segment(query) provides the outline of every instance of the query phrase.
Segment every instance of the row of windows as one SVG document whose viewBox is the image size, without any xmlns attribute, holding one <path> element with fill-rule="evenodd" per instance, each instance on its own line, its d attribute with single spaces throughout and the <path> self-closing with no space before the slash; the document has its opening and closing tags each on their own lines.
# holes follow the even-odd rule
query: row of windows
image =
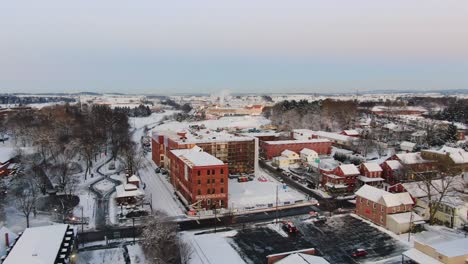
<svg viewBox="0 0 468 264">
<path fill-rule="evenodd" d="M 210 175 L 214 175 L 216 174 L 216 170 L 214 169 L 209 170 L 205 171 L 208 172 L 205 174 Z M 224 173 L 224 169 L 220 169 L 220 174 L 223 175 Z M 198 170 L 197 173 L 198 176 L 201 176 L 201 170 Z"/>
<path fill-rule="evenodd" d="M 216 179 L 207 179 L 207 184 L 214 183 L 216 183 Z M 220 181 L 220 183 L 224 183 L 224 178 L 221 178 Z M 197 184 L 200 185 L 201 185 L 201 180 L 197 180 Z"/>
<path fill-rule="evenodd" d="M 216 193 L 216 189 L 214 188 L 210 189 L 207 189 L 207 194 L 214 194 Z M 199 188 L 197 191 L 197 195 L 202 195 L 202 192 Z M 220 193 L 224 193 L 224 189 L 222 186 L 220 189 Z"/>
</svg>

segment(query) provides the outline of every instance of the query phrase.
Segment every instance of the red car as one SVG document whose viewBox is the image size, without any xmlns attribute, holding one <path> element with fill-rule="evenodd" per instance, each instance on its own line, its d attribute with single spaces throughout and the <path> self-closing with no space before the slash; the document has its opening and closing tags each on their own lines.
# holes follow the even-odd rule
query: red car
<svg viewBox="0 0 468 264">
<path fill-rule="evenodd" d="M 294 234 L 298 233 L 298 229 L 296 228 L 292 222 L 284 222 L 282 227 L 284 231 L 285 231 L 289 234 Z"/>
<path fill-rule="evenodd" d="M 362 257 L 367 255 L 369 253 L 364 249 L 358 249 L 350 255 L 353 257 Z"/>
</svg>

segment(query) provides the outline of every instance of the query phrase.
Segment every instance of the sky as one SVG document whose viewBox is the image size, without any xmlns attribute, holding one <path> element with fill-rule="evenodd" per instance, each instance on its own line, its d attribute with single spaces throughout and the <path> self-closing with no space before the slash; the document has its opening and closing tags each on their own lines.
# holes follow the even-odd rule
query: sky
<svg viewBox="0 0 468 264">
<path fill-rule="evenodd" d="M 147 0 L 84 0 L 74 1 L 52 0 L 15 0 L 3 2 L 0 7 L 0 93 L 29 92 L 77 92 L 81 91 L 164 94 L 181 93 L 211 93 L 221 90 L 243 93 L 272 93 L 295 92 L 319 93 L 382 90 L 403 90 L 468 89 L 468 0 L 394 0 L 390 1 L 360 0 L 345 1 L 341 0 L 173 0 L 169 1 Z"/>
</svg>

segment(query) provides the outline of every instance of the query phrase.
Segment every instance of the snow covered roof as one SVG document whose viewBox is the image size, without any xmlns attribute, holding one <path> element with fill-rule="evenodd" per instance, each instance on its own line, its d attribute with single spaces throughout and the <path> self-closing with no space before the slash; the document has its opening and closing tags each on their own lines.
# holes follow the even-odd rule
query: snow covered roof
<svg viewBox="0 0 468 264">
<path fill-rule="evenodd" d="M 11 147 L 8 147 L 0 146 L 0 164 L 2 164 L 6 162 L 11 159 L 14 155 L 15 149 Z"/>
<path fill-rule="evenodd" d="M 353 164 L 342 164 L 344 165 L 340 165 L 339 167 L 345 176 L 346 175 L 358 175 L 360 173 L 356 166 Z"/>
<path fill-rule="evenodd" d="M 404 212 L 406 213 L 391 214 L 387 215 L 387 219 L 391 219 L 397 223 L 400 224 L 408 224 L 411 222 L 425 221 L 424 220 L 422 217 L 415 213 L 411 212 Z M 412 213 L 412 218 L 411 216 Z"/>
<path fill-rule="evenodd" d="M 424 150 L 427 152 L 431 152 L 441 154 L 448 154 L 452 161 L 457 164 L 461 164 L 468 163 L 468 152 L 463 149 L 459 148 L 454 148 L 445 146 L 438 150 Z"/>
<path fill-rule="evenodd" d="M 207 166 L 217 165 L 221 165 L 225 164 L 222 161 L 208 153 L 204 152 L 190 152 L 179 157 L 185 162 L 183 163 L 185 163 L 191 167 L 196 166 Z"/>
<path fill-rule="evenodd" d="M 352 136 L 350 135 L 354 136 L 358 136 L 359 134 L 360 133 L 356 130 L 344 130 L 343 132 L 347 135 Z"/>
<path fill-rule="evenodd" d="M 329 262 L 327 261 L 322 257 L 307 254 L 301 253 L 294 253 L 274 263 L 277 264 L 311 264 L 309 263 L 318 264 L 329 264 Z"/>
<path fill-rule="evenodd" d="M 388 160 L 384 162 L 393 170 L 398 170 L 403 168 L 402 164 L 397 160 Z"/>
<path fill-rule="evenodd" d="M 405 149 L 412 149 L 410 150 L 414 149 L 415 145 L 416 147 L 416 144 L 408 141 L 404 141 L 400 143 L 400 148 Z"/>
<path fill-rule="evenodd" d="M 305 148 L 301 150 L 300 153 L 300 154 L 309 155 L 315 155 L 319 154 L 315 151 L 311 149 Z"/>
<path fill-rule="evenodd" d="M 356 138 L 345 135 L 341 135 L 341 134 L 323 131 L 312 131 L 313 135 L 317 135 L 316 136 L 328 139 L 341 141 L 345 142 L 352 141 L 356 140 Z"/>
<path fill-rule="evenodd" d="M 461 256 L 468 254 L 468 238 L 464 238 L 462 239 L 458 239 L 450 241 L 438 243 L 431 245 L 430 246 L 434 248 L 437 252 L 448 257 L 452 257 Z"/>
<path fill-rule="evenodd" d="M 128 180 L 130 182 L 140 182 L 140 179 L 137 177 L 139 176 L 133 175 L 129 177 Z"/>
<path fill-rule="evenodd" d="M 9 240 L 10 245 L 12 245 L 14 241 L 17 237 L 17 235 L 7 228 L 5 227 L 0 227 L 0 257 L 6 254 L 6 249 L 5 238 L 5 234 L 8 234 Z"/>
<path fill-rule="evenodd" d="M 410 205 L 414 204 L 411 197 L 408 192 L 394 194 L 378 188 L 368 185 L 363 185 L 356 193 L 356 195 L 379 204 L 381 204 L 387 207 L 392 207 L 402 205 Z"/>
<path fill-rule="evenodd" d="M 379 177 L 373 178 L 360 175 L 359 177 L 358 175 L 358 179 L 363 182 L 367 183 L 368 182 L 373 182 L 384 181 L 384 179 Z"/>
<path fill-rule="evenodd" d="M 269 141 L 264 141 L 264 143 L 272 145 L 281 144 L 297 144 L 316 143 L 323 143 L 330 142 L 329 140 L 325 139 L 310 139 L 308 140 L 287 140 Z"/>
<path fill-rule="evenodd" d="M 116 198 L 136 197 L 143 196 L 144 196 L 144 193 L 139 189 L 138 188 L 130 190 L 125 190 L 127 189 L 123 186 L 125 185 L 118 185 L 116 188 Z"/>
<path fill-rule="evenodd" d="M 3 264 L 15 264 L 22 263 L 45 264 L 55 263 L 57 255 L 61 247 L 66 233 L 69 226 L 65 224 L 60 224 L 56 225 L 52 225 L 40 227 L 28 228 L 26 229 L 18 240 L 13 248 L 8 255 Z"/>
<path fill-rule="evenodd" d="M 190 149 L 181 149 L 171 150 L 172 153 L 186 163 L 189 167 L 198 166 L 222 165 L 224 164 L 222 161 L 208 153 L 204 152 L 203 152 L 201 148 L 197 146 L 194 147 Z"/>
<path fill-rule="evenodd" d="M 415 152 L 417 153 L 404 153 L 396 154 L 397 158 L 401 161 L 401 163 L 409 165 L 412 164 L 418 164 L 432 162 L 431 160 L 427 160 L 423 158 L 422 157 L 420 152 Z"/>
<path fill-rule="evenodd" d="M 375 163 L 363 163 L 362 165 L 370 172 L 381 172 L 382 170 L 382 169 L 379 164 Z"/>
<path fill-rule="evenodd" d="M 281 152 L 281 156 L 282 155 L 287 157 L 288 156 L 295 156 L 299 155 L 295 152 L 290 150 L 283 150 L 285 151 Z"/>
<path fill-rule="evenodd" d="M 443 263 L 433 258 L 414 248 L 410 249 L 410 250 L 403 252 L 403 254 L 405 257 L 415 261 L 418 263 L 431 264 L 443 264 Z"/>
</svg>

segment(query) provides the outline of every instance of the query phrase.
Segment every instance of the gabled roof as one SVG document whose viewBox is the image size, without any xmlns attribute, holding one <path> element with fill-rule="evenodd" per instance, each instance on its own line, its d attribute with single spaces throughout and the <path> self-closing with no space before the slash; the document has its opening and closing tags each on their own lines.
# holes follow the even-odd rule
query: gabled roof
<svg viewBox="0 0 468 264">
<path fill-rule="evenodd" d="M 300 151 L 301 154 L 310 155 L 315 155 L 319 154 L 315 151 L 311 149 L 305 148 Z"/>
<path fill-rule="evenodd" d="M 375 163 L 363 163 L 362 165 L 370 172 L 382 172 L 382 169 L 379 164 Z"/>
<path fill-rule="evenodd" d="M 277 264 L 325 264 L 329 264 L 329 262 L 327 261 L 322 257 L 307 254 L 301 253 L 294 253 L 274 263 Z"/>
<path fill-rule="evenodd" d="M 342 164 L 344 165 L 340 165 L 339 167 L 345 176 L 346 175 L 356 175 L 360 174 L 359 170 L 357 168 L 354 164 Z"/>
<path fill-rule="evenodd" d="M 281 152 L 281 155 L 286 156 L 295 155 L 299 155 L 295 152 L 290 150 L 283 150 L 285 151 Z"/>
<path fill-rule="evenodd" d="M 393 170 L 398 170 L 403 168 L 403 165 L 397 160 L 388 160 L 384 162 Z"/>
<path fill-rule="evenodd" d="M 344 130 L 343 132 L 347 135 L 349 135 L 358 136 L 359 134 L 360 133 L 356 130 Z"/>
<path fill-rule="evenodd" d="M 128 180 L 130 182 L 140 182 L 140 179 L 137 177 L 139 176 L 133 175 L 129 177 Z"/>
<path fill-rule="evenodd" d="M 402 205 L 410 205 L 414 204 L 414 203 L 409 193 L 400 193 L 394 194 L 378 188 L 368 185 L 363 185 L 356 193 L 356 195 L 376 203 L 381 204 L 387 207 L 392 207 Z"/>
<path fill-rule="evenodd" d="M 413 164 L 418 164 L 432 162 L 431 160 L 427 160 L 423 158 L 422 157 L 420 152 L 415 152 L 417 153 L 406 153 L 396 154 L 396 157 L 402 162 L 400 163 L 409 165 Z"/>
</svg>

